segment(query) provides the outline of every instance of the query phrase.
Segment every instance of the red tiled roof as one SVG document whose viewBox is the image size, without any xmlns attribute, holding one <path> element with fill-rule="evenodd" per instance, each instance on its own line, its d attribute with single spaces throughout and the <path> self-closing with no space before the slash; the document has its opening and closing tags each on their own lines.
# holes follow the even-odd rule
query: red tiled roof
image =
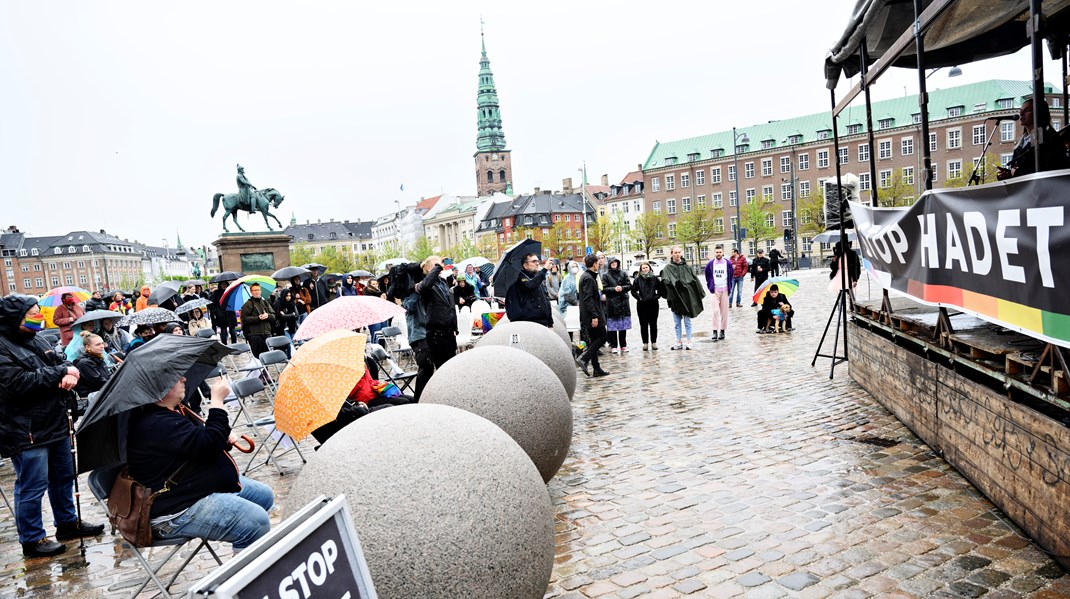
<svg viewBox="0 0 1070 599">
<path fill-rule="evenodd" d="M 427 211 L 431 210 L 435 205 L 439 199 L 441 199 L 442 195 L 439 195 L 421 200 L 416 206 L 417 210 L 421 209 Z"/>
<path fill-rule="evenodd" d="M 643 172 L 640 170 L 629 172 L 622 180 L 620 185 L 632 184 L 638 182 L 643 182 Z"/>
</svg>

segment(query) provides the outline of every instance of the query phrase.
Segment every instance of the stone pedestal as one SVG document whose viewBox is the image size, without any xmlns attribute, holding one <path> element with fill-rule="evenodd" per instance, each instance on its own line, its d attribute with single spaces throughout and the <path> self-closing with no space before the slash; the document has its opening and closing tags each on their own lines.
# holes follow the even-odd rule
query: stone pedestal
<svg viewBox="0 0 1070 599">
<path fill-rule="evenodd" d="M 260 232 L 258 233 L 225 233 L 212 243 L 218 250 L 220 271 L 231 271 L 270 276 L 277 270 L 290 265 L 289 248 L 290 239 L 288 235 L 278 232 Z"/>
</svg>

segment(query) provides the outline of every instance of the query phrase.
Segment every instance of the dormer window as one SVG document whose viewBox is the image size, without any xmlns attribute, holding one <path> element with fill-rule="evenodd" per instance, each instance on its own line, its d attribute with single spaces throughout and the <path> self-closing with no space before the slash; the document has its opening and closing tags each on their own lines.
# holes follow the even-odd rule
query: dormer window
<svg viewBox="0 0 1070 599">
<path fill-rule="evenodd" d="M 665 164 L 666 166 L 673 165 L 677 164 L 677 158 L 676 156 L 672 156 L 670 157 L 666 157 L 665 160 Z"/>
<path fill-rule="evenodd" d="M 68 253 L 75 253 L 76 251 L 76 250 L 75 246 L 69 246 L 68 249 Z"/>
<path fill-rule="evenodd" d="M 335 240 L 337 239 L 337 235 L 336 232 L 330 232 L 329 235 L 329 239 L 331 240 Z"/>
<path fill-rule="evenodd" d="M 797 144 L 802 143 L 804 137 L 800 134 L 796 134 L 788 137 L 788 144 Z"/>
<path fill-rule="evenodd" d="M 83 246 L 82 249 L 83 252 L 91 252 L 91 250 L 89 246 Z"/>
<path fill-rule="evenodd" d="M 847 130 L 848 134 L 857 134 L 862 132 L 862 125 L 856 123 L 854 124 L 849 124 Z"/>
<path fill-rule="evenodd" d="M 745 153 L 749 151 L 749 144 L 740 144 L 735 147 L 736 154 L 737 153 Z"/>
<path fill-rule="evenodd" d="M 822 140 L 830 139 L 832 133 L 831 129 L 825 129 L 817 131 L 817 139 Z"/>
<path fill-rule="evenodd" d="M 964 110 L 964 106 L 955 106 L 947 108 L 947 117 L 952 118 L 962 116 Z"/>
<path fill-rule="evenodd" d="M 39 251 L 37 248 L 33 248 L 31 251 L 31 255 L 33 256 L 37 256 L 39 255 Z M 21 255 L 25 255 L 25 250 L 23 250 L 23 254 Z"/>
<path fill-rule="evenodd" d="M 700 156 L 700 154 L 696 152 L 692 153 L 689 153 L 687 157 L 689 162 L 693 162 L 699 160 Z"/>
<path fill-rule="evenodd" d="M 22 256 L 26 256 L 27 254 L 27 250 L 24 249 L 20 249 L 19 251 L 19 255 Z M 36 254 L 36 249 L 35 251 L 35 256 Z"/>
<path fill-rule="evenodd" d="M 719 158 L 724 156 L 724 149 L 722 148 L 716 148 L 712 150 L 711 151 L 712 157 L 715 158 Z"/>
<path fill-rule="evenodd" d="M 760 143 L 762 143 L 762 149 L 770 149 L 775 147 L 775 140 L 770 139 L 768 140 L 764 140 Z"/>
<path fill-rule="evenodd" d="M 62 253 L 62 249 L 57 247 L 58 248 L 54 248 L 54 254 L 60 254 Z"/>
<path fill-rule="evenodd" d="M 882 130 L 892 128 L 894 125 L 894 118 L 883 118 L 878 121 L 878 128 Z"/>
<path fill-rule="evenodd" d="M 307 236 L 308 241 L 313 241 L 314 239 L 314 234 L 309 233 Z"/>
</svg>

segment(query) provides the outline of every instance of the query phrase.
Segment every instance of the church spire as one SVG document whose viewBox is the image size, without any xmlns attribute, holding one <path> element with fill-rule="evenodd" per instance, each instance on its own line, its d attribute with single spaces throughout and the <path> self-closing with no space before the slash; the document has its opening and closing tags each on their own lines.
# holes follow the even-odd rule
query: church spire
<svg viewBox="0 0 1070 599">
<path fill-rule="evenodd" d="M 482 19 L 481 22 L 481 40 L 482 52 L 480 62 L 479 80 L 477 100 L 477 151 L 484 151 L 503 150 L 506 146 L 502 125 L 499 103 L 489 60 L 487 56 Z"/>
</svg>

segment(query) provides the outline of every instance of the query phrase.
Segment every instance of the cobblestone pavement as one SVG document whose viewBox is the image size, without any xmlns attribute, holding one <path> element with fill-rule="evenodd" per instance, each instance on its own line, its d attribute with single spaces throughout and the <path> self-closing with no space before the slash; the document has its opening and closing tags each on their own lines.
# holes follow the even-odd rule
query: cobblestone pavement
<svg viewBox="0 0 1070 599">
<path fill-rule="evenodd" d="M 590 597 L 990 597 L 1070 597 L 1070 577 L 948 465 L 857 386 L 841 364 L 830 382 L 827 359 L 809 366 L 834 299 L 824 290 L 828 280 L 817 270 L 800 273 L 803 290 L 794 299 L 797 332 L 789 335 L 756 335 L 753 308 L 732 308 L 726 341 L 709 343 L 710 311 L 697 318 L 694 350 L 670 352 L 672 315 L 662 310 L 658 352 L 642 352 L 637 330 L 630 333 L 630 353 L 603 357 L 608 379 L 582 379 L 574 403 L 575 431 L 571 455 L 549 487 L 557 508 L 557 558 L 547 597 L 570 599 Z M 60 559 L 22 560 L 10 512 L 0 507 L 0 597 L 112 597 L 127 593 L 138 570 L 134 557 L 109 535 L 88 540 L 84 559 L 74 543 Z M 278 523 L 292 477 L 262 467 L 254 476 L 276 488 L 278 506 L 271 516 Z M 213 561 L 198 558 L 175 587 L 180 591 L 212 569 Z M 85 490 L 82 506 L 88 520 L 103 522 L 103 513 Z M 0 468 L 0 483 L 10 498 L 14 477 L 9 464 Z M 284 469 L 293 474 L 301 465 L 292 454 L 283 460 Z M 268 403 L 260 400 L 254 413 L 267 413 Z"/>
</svg>

